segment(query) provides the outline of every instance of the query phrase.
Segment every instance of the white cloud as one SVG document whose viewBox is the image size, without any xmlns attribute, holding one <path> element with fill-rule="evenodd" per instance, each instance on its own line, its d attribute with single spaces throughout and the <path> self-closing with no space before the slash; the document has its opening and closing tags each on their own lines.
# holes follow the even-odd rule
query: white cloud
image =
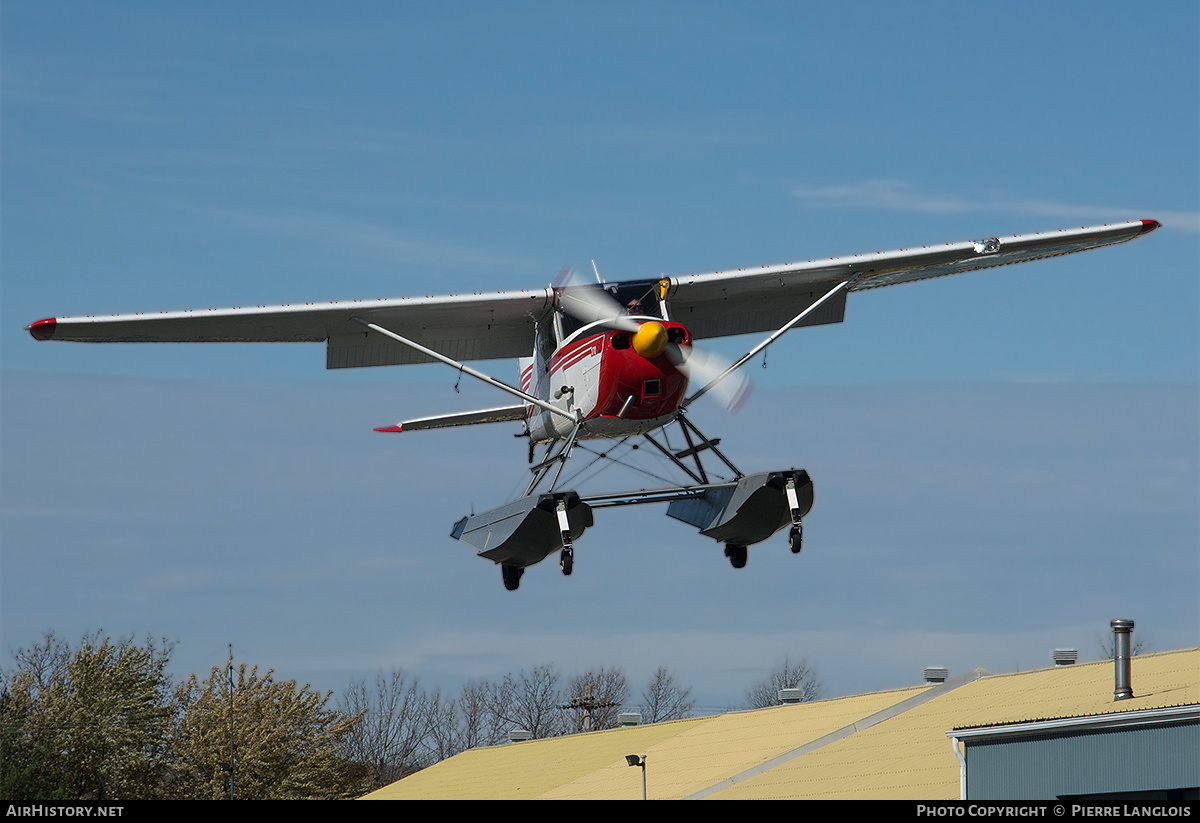
<svg viewBox="0 0 1200 823">
<path fill-rule="evenodd" d="M 306 213 L 267 214 L 225 209 L 210 209 L 209 216 L 258 232 L 280 236 L 313 240 L 348 250 L 361 255 L 393 263 L 439 267 L 476 268 L 494 272 L 497 268 L 524 270 L 536 268 L 536 263 L 528 258 L 486 250 L 453 245 L 404 234 L 386 226 L 331 215 Z"/>
<path fill-rule="evenodd" d="M 876 179 L 854 183 L 814 187 L 798 186 L 791 190 L 792 195 L 804 202 L 816 205 L 850 208 L 876 208 L 904 212 L 916 212 L 949 215 L 988 211 L 1063 218 L 1104 220 L 1153 218 L 1159 220 L 1164 226 L 1191 233 L 1200 233 L 1200 214 L 1192 212 L 1168 211 L 1074 204 L 1040 199 L 1015 197 L 999 192 L 976 198 L 923 192 L 904 180 Z"/>
</svg>

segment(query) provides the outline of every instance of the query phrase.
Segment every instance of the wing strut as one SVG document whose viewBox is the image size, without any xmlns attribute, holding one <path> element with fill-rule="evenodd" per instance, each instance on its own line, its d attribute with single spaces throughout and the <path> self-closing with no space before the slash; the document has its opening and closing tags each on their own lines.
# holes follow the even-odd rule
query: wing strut
<svg viewBox="0 0 1200 823">
<path fill-rule="evenodd" d="M 466 374 L 520 398 L 524 401 L 566 418 L 574 422 L 577 418 L 575 414 L 566 411 L 521 390 L 506 384 L 435 351 L 359 317 L 354 317 L 353 320 L 371 330 L 384 335 L 423 354 L 453 367 Z"/>
<path fill-rule="evenodd" d="M 680 408 L 682 410 L 711 389 L 796 325 L 808 315 L 840 291 L 849 287 L 859 275 L 855 275 L 839 283 L 817 300 L 726 369 L 702 388 L 681 403 Z"/>
</svg>

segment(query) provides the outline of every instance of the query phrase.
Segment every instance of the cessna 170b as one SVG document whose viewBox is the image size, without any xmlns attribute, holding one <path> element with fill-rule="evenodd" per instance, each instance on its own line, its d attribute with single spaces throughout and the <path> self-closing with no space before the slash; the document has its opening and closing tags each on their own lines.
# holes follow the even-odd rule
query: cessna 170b
<svg viewBox="0 0 1200 823">
<path fill-rule="evenodd" d="M 1128 241 L 1160 227 L 1156 220 L 1138 221 L 712 273 L 588 285 L 563 277 L 546 289 L 452 296 L 46 319 L 27 326 L 34 339 L 103 342 L 325 341 L 328 369 L 440 361 L 516 397 L 514 405 L 405 421 L 379 430 L 395 432 L 503 421 L 521 422 L 529 442 L 530 479 L 524 495 L 503 507 L 459 519 L 450 534 L 501 566 L 505 587 L 516 590 L 524 569 L 558 552 L 563 573 L 572 573 L 575 543 L 593 522 L 593 509 L 650 502 L 668 502 L 667 514 L 721 543 L 734 568 L 745 566 L 748 547 L 787 527 L 792 552 L 801 551 L 802 519 L 813 505 L 813 483 L 804 469 L 788 468 L 745 475 L 686 417 L 689 404 L 710 391 L 724 394 L 731 405 L 738 401 L 745 375 L 737 370 L 793 327 L 842 322 L 849 292 L 1061 255 Z M 581 440 L 643 438 L 679 472 L 678 484 L 597 495 L 560 487 L 564 467 Z M 694 349 L 694 342 L 712 337 L 771 332 L 737 361 L 726 366 Z M 505 384 L 466 365 L 464 361 L 519 358 L 519 387 Z M 720 461 L 729 479 L 710 478 L 703 459 Z M 676 447 L 665 436 L 667 426 L 678 426 Z M 534 449 L 541 444 L 547 451 L 536 463 Z"/>
</svg>

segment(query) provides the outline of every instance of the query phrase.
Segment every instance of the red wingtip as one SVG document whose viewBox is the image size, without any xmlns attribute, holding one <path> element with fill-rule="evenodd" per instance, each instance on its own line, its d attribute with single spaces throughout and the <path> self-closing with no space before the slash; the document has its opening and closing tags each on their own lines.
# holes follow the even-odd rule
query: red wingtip
<svg viewBox="0 0 1200 823">
<path fill-rule="evenodd" d="M 1142 228 L 1139 235 L 1148 233 L 1156 229 L 1161 227 L 1161 222 L 1154 220 L 1141 220 Z"/>
<path fill-rule="evenodd" d="M 391 426 L 375 428 L 374 431 L 387 433 L 392 432 L 402 432 L 403 430 L 400 425 Z"/>
<path fill-rule="evenodd" d="M 52 338 L 55 332 L 57 323 L 56 318 L 47 318 L 35 322 L 26 327 L 34 339 L 39 340 L 48 340 Z"/>
</svg>

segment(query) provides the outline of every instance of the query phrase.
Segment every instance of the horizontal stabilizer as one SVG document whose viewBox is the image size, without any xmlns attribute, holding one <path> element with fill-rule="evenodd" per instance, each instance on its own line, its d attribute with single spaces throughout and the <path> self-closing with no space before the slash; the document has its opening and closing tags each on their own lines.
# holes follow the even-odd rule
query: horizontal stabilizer
<svg viewBox="0 0 1200 823">
<path fill-rule="evenodd" d="M 402 422 L 393 426 L 376 428 L 375 431 L 386 432 L 396 432 L 449 427 L 485 423 L 509 421 L 520 421 L 525 419 L 527 411 L 526 405 L 513 406 L 463 412 L 446 415 L 428 417 Z"/>
</svg>

